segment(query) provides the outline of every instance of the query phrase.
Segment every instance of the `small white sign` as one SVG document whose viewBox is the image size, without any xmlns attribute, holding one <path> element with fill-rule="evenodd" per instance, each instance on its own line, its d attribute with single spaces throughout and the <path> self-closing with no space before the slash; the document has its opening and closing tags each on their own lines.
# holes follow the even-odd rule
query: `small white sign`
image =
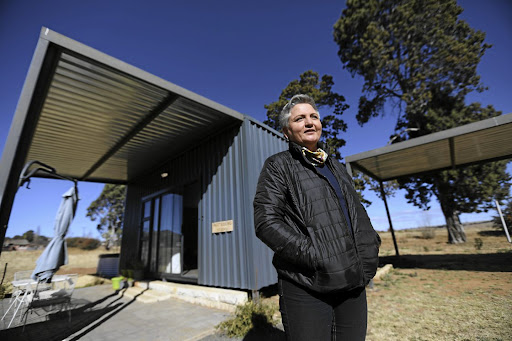
<svg viewBox="0 0 512 341">
<path fill-rule="evenodd" d="M 233 231 L 234 227 L 234 225 L 233 220 L 226 220 L 228 221 L 224 221 L 214 222 L 212 224 L 212 233 L 216 233 L 229 232 Z"/>
</svg>

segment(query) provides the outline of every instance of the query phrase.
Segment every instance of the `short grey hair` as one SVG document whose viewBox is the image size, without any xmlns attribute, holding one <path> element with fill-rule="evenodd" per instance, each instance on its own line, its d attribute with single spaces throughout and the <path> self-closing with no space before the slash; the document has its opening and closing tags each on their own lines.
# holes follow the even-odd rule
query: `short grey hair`
<svg viewBox="0 0 512 341">
<path fill-rule="evenodd" d="M 282 129 L 289 127 L 289 119 L 291 115 L 291 111 L 294 106 L 298 104 L 310 104 L 314 109 L 320 118 L 319 112 L 313 99 L 308 95 L 302 94 L 298 94 L 293 96 L 283 108 L 279 116 L 279 123 Z"/>
</svg>

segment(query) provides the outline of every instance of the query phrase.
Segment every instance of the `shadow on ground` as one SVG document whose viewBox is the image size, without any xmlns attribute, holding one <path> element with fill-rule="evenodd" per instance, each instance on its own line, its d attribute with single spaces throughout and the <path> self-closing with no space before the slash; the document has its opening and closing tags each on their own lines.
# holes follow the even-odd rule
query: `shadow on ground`
<svg viewBox="0 0 512 341">
<path fill-rule="evenodd" d="M 494 237 L 500 237 L 505 236 L 505 232 L 502 230 L 486 230 L 484 231 L 480 231 L 479 230 L 478 235 L 487 237 L 491 236 Z"/>
<path fill-rule="evenodd" d="M 252 327 L 242 340 L 245 341 L 269 340 L 272 341 L 285 340 L 285 333 L 281 330 L 275 327 L 267 320 L 266 316 L 259 314 L 253 314 L 251 320 L 252 318 L 253 329 Z"/>
<path fill-rule="evenodd" d="M 504 253 L 480 254 L 453 254 L 431 255 L 403 255 L 399 257 L 395 256 L 379 257 L 380 266 L 387 264 L 392 264 L 394 268 L 419 268 L 428 269 L 451 270 L 479 271 L 494 272 L 512 272 L 512 252 Z"/>
<path fill-rule="evenodd" d="M 83 299 L 72 300 L 73 309 L 52 313 L 46 313 L 42 312 L 41 317 L 35 316 L 36 321 L 31 321 L 32 317 L 28 317 L 28 322 L 24 327 L 22 323 L 17 326 L 8 329 L 0 330 L 0 340 L 42 340 L 47 341 L 66 340 L 77 340 L 106 321 L 113 317 L 129 305 L 135 301 L 135 298 L 127 302 L 120 302 L 123 296 L 118 296 L 116 292 L 93 302 Z M 101 304 L 109 299 L 117 296 L 118 297 L 105 305 Z M 71 314 L 71 319 L 69 319 L 69 311 Z"/>
</svg>

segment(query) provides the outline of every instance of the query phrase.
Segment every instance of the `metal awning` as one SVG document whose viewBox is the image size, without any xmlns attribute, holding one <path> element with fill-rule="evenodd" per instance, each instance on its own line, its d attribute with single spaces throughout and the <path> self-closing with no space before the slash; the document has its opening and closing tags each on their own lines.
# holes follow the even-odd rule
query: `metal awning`
<svg viewBox="0 0 512 341">
<path fill-rule="evenodd" d="M 369 151 L 349 156 L 345 159 L 348 172 L 352 174 L 353 169 L 360 171 L 379 181 L 381 195 L 384 202 L 396 253 L 399 257 L 398 246 L 394 232 L 392 221 L 382 182 L 408 176 L 417 175 L 475 164 L 512 158 L 512 114 L 507 114 L 416 138 Z"/>
<path fill-rule="evenodd" d="M 347 168 L 359 170 L 377 180 L 382 181 L 392 180 L 397 178 L 422 174 L 427 172 L 438 171 L 462 166 L 512 158 L 512 114 L 507 114 L 458 127 L 412 139 L 369 151 L 345 157 Z"/>
<path fill-rule="evenodd" d="M 4 152 L 1 165 L 2 172 L 10 167 L 8 157 L 23 153 L 22 162 L 37 160 L 56 168 L 60 174 L 80 180 L 117 183 L 125 183 L 141 175 L 146 170 L 187 149 L 192 145 L 244 119 L 242 114 L 207 99 L 43 27 L 22 93 Z M 16 130 L 23 131 L 23 137 L 16 136 Z"/>
<path fill-rule="evenodd" d="M 18 179 L 25 163 L 33 159 L 55 168 L 60 176 L 77 180 L 113 183 L 127 183 L 142 176 L 150 169 L 158 166 L 172 157 L 185 152 L 197 144 L 225 130 L 241 124 L 246 117 L 242 114 L 73 40 L 43 27 L 27 75 L 0 162 L 0 241 L 4 238 L 18 183 Z M 37 175 L 47 177 L 47 173 Z"/>
</svg>

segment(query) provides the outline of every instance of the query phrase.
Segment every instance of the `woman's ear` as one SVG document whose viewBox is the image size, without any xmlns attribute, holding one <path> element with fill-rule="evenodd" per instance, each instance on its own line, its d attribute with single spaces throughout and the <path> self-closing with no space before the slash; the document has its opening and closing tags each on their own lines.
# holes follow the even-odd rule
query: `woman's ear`
<svg viewBox="0 0 512 341">
<path fill-rule="evenodd" d="M 282 132 L 287 140 L 289 140 L 289 138 L 287 133 L 287 129 L 288 128 L 284 127 L 282 128 Z"/>
</svg>

